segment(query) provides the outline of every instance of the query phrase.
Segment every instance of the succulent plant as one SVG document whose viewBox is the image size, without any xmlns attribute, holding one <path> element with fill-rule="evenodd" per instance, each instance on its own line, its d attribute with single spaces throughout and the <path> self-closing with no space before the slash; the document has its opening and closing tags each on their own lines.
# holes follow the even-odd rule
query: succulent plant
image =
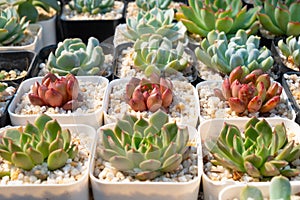
<svg viewBox="0 0 300 200">
<path fill-rule="evenodd" d="M 278 199 L 286 200 L 290 200 L 291 198 L 291 186 L 290 182 L 288 178 L 283 176 L 276 176 L 271 179 L 269 189 L 269 199 L 274 200 Z M 242 189 L 240 193 L 240 200 L 246 200 L 251 198 L 257 200 L 262 200 L 264 199 L 262 193 L 260 189 L 254 186 L 247 185 L 247 186 Z"/>
<path fill-rule="evenodd" d="M 286 44 L 282 39 L 278 41 L 278 45 L 279 49 L 284 56 L 286 57 L 286 61 L 295 65 L 296 68 L 300 68 L 300 35 L 297 40 L 297 38 L 293 36 L 289 36 L 286 40 Z"/>
<path fill-rule="evenodd" d="M 27 28 L 29 24 L 29 22 L 25 22 L 25 17 L 20 18 L 17 12 L 14 7 L 8 7 L 0 11 L 0 46 L 5 46 L 17 44 L 21 42 L 24 39 L 25 35 L 24 33 Z"/>
<path fill-rule="evenodd" d="M 148 110 L 152 112 L 155 112 L 160 109 L 166 111 L 172 102 L 173 98 L 172 90 L 173 86 L 171 81 L 163 78 L 159 78 L 158 76 L 152 75 L 149 80 L 144 78 L 140 79 L 132 77 L 126 86 L 126 101 L 134 111 L 144 111 Z"/>
<path fill-rule="evenodd" d="M 14 165 L 25 170 L 31 170 L 35 166 L 47 161 L 48 169 L 53 170 L 57 169 L 65 165 L 66 162 L 69 158 L 72 159 L 77 155 L 78 150 L 78 146 L 72 142 L 71 133 L 67 128 L 63 130 L 57 121 L 45 114 L 42 114 L 36 118 L 34 124 L 27 122 L 25 127 L 7 129 L 0 141 L 0 156 Z"/>
<path fill-rule="evenodd" d="M 76 38 L 66 39 L 62 42 L 59 42 L 57 48 L 54 53 L 50 52 L 47 63 L 47 67 L 52 73 L 56 73 L 60 75 L 66 75 L 69 73 L 76 75 L 101 75 L 101 72 L 105 70 L 104 67 L 104 63 L 105 57 L 102 49 L 99 45 L 99 40 L 93 37 L 89 37 L 87 45 L 84 44 L 80 38 Z"/>
<path fill-rule="evenodd" d="M 244 30 L 239 30 L 234 37 L 231 38 L 229 42 L 224 32 L 211 31 L 207 36 L 201 43 L 201 48 L 197 47 L 195 50 L 196 57 L 203 63 L 209 67 L 214 69 L 224 74 L 229 74 L 232 70 L 238 66 L 242 66 L 245 74 L 247 74 L 256 69 L 261 69 L 265 71 L 269 70 L 273 65 L 274 61 L 271 54 L 271 51 L 267 48 L 265 46 L 261 48 L 259 47 L 260 41 L 260 37 L 252 35 L 248 37 Z"/>
<path fill-rule="evenodd" d="M 210 161 L 216 165 L 221 165 L 235 172 L 246 173 L 252 177 L 263 179 L 264 178 L 282 175 L 287 177 L 291 177 L 300 174 L 300 170 L 293 167 L 291 163 L 300 157 L 300 145 L 296 144 L 294 140 L 288 141 L 287 135 L 287 131 L 283 122 L 280 124 L 275 125 L 273 129 L 269 123 L 264 119 L 260 120 L 253 116 L 245 125 L 243 134 L 234 124 L 230 124 L 225 122 L 218 138 L 206 140 L 205 145 L 208 150 L 213 154 L 213 160 Z"/>
<path fill-rule="evenodd" d="M 137 6 L 145 11 L 147 11 L 153 9 L 155 7 L 159 8 L 160 9 L 164 10 L 168 9 L 168 7 L 172 1 L 173 0 L 137 0 L 135 1 Z"/>
<path fill-rule="evenodd" d="M 74 75 L 70 74 L 65 77 L 58 78 L 57 76 L 51 73 L 47 73 L 40 84 L 37 80 L 32 87 L 32 93 L 29 93 L 28 96 L 31 104 L 41 106 L 61 107 L 65 110 L 71 110 L 77 108 L 77 99 L 79 92 L 79 85 L 78 81 Z"/>
<path fill-rule="evenodd" d="M 169 39 L 160 35 L 154 34 L 150 35 L 146 34 L 141 36 L 141 38 L 136 41 L 134 45 L 134 49 L 136 54 L 134 56 L 134 66 L 140 70 L 144 71 L 145 75 L 149 77 L 153 73 L 160 74 L 161 72 L 168 71 L 181 71 L 188 67 L 188 62 L 187 58 L 183 57 L 184 50 L 185 48 L 183 43 L 179 42 L 175 47 Z"/>
<path fill-rule="evenodd" d="M 133 41 L 135 41 L 139 38 L 144 34 L 159 34 L 166 37 L 170 40 L 175 43 L 178 41 L 182 41 L 183 43 L 187 43 L 186 28 L 181 22 L 175 23 L 173 22 L 174 16 L 174 9 L 162 10 L 156 7 L 146 12 L 140 10 L 136 18 L 126 18 L 127 30 L 123 34 L 124 36 Z"/>
<path fill-rule="evenodd" d="M 175 122 L 168 122 L 168 115 L 160 110 L 150 116 L 148 121 L 142 118 L 137 118 L 130 115 L 125 115 L 122 120 L 118 120 L 115 126 L 112 128 L 101 129 L 100 135 L 102 143 L 97 153 L 105 160 L 111 163 L 112 166 L 119 170 L 130 174 L 141 180 L 152 179 L 165 172 L 171 172 L 177 169 L 184 158 L 184 155 L 188 149 L 187 143 L 189 140 L 189 135 L 187 127 L 178 126 Z"/>
<path fill-rule="evenodd" d="M 69 2 L 69 5 L 72 10 L 76 10 L 79 13 L 87 13 L 92 14 L 105 13 L 111 11 L 114 5 L 114 0 L 96 0 L 98 1 L 92 0 L 73 0 Z"/>
<path fill-rule="evenodd" d="M 242 8 L 242 1 L 238 0 L 189 0 L 189 6 L 185 5 L 181 5 L 181 11 L 176 13 L 176 19 L 183 22 L 189 32 L 195 34 L 199 35 L 202 37 L 206 37 L 209 32 L 213 30 L 217 30 L 225 33 L 229 37 L 234 34 L 240 29 L 245 30 L 248 35 L 254 34 L 258 31 L 259 25 L 258 21 L 256 21 L 256 13 L 259 8 L 252 8 L 247 10 L 246 6 Z"/>
<path fill-rule="evenodd" d="M 229 77 L 225 78 L 222 84 L 222 91 L 218 87 L 214 90 L 216 95 L 222 99 L 227 100 L 231 109 L 232 110 L 241 115 L 245 113 L 251 113 L 256 112 L 265 113 L 270 111 L 276 107 L 280 102 L 280 96 L 282 91 L 282 87 L 276 82 L 271 82 L 269 74 L 264 73 L 260 70 L 256 70 L 245 76 L 243 74 L 243 69 L 239 66 L 232 71 Z"/>
<path fill-rule="evenodd" d="M 257 14 L 259 20 L 263 28 L 268 31 L 272 34 L 276 36 L 289 36 L 291 35 L 296 36 L 300 36 L 300 17 L 299 13 L 300 5 L 300 0 L 293 1 L 295 0 L 280 0 L 282 1 L 274 0 L 267 0 L 263 1 L 255 0 L 256 6 L 261 8 Z"/>
</svg>

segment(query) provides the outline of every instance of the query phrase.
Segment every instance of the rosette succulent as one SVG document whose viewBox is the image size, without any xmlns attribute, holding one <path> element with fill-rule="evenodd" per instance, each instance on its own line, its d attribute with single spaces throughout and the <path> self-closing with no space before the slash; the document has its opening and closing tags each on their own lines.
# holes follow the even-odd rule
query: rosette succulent
<svg viewBox="0 0 300 200">
<path fill-rule="evenodd" d="M 98 155 L 108 162 L 118 170 L 128 173 L 141 180 L 153 179 L 163 173 L 176 170 L 184 158 L 185 154 L 188 150 L 187 142 L 189 141 L 189 135 L 187 127 L 178 126 L 175 122 L 168 122 L 168 115 L 162 111 L 158 111 L 151 115 L 148 121 L 142 118 L 137 118 L 130 115 L 125 115 L 122 120 L 118 120 L 113 128 L 103 128 L 100 133 L 100 137 L 102 142 L 99 148 L 97 148 Z"/>
<path fill-rule="evenodd" d="M 132 77 L 126 86 L 126 101 L 134 111 L 141 111 L 139 112 L 150 110 L 148 111 L 155 112 L 160 109 L 166 111 L 172 102 L 173 98 L 172 90 L 173 86 L 171 81 L 167 79 L 161 78 L 155 76 L 151 76 L 149 80 L 144 78 L 140 79 Z"/>
<path fill-rule="evenodd" d="M 229 42 L 224 32 L 219 33 L 215 31 L 211 31 L 207 36 L 207 38 L 203 39 L 201 43 L 201 48 L 197 47 L 195 50 L 196 57 L 203 63 L 207 66 L 227 75 L 234 69 L 238 66 L 242 66 L 245 74 L 247 74 L 254 70 L 259 69 L 266 71 L 270 69 L 273 65 L 274 61 L 272 57 L 271 52 L 268 48 L 264 47 L 260 48 L 260 37 L 252 35 L 248 37 L 244 30 L 239 30 L 234 37 L 231 38 Z"/>
<path fill-rule="evenodd" d="M 57 49 L 49 54 L 48 60 L 46 65 L 50 72 L 55 73 L 61 75 L 66 75 L 70 73 L 76 75 L 100 75 L 105 70 L 104 65 L 105 57 L 102 49 L 99 45 L 99 41 L 93 37 L 89 37 L 87 45 L 79 38 L 66 39 L 63 41 L 58 43 Z"/>
<path fill-rule="evenodd" d="M 231 73 L 229 77 L 225 78 L 222 84 L 222 90 L 215 88 L 215 94 L 222 99 L 227 100 L 231 109 L 232 110 L 241 115 L 245 113 L 253 113 L 255 112 L 266 113 L 270 111 L 276 107 L 280 102 L 280 96 L 282 91 L 282 87 L 276 82 L 271 82 L 269 74 L 264 73 L 260 70 L 256 70 L 245 76 L 243 75 L 243 71 L 241 67 L 236 67 Z"/>
<path fill-rule="evenodd" d="M 297 40 L 297 38 L 293 36 L 289 36 L 286 40 L 286 44 L 282 39 L 278 41 L 278 47 L 281 52 L 285 57 L 285 60 L 295 66 L 295 68 L 300 68 L 300 35 Z"/>
<path fill-rule="evenodd" d="M 86 13 L 93 14 L 104 13 L 108 12 L 112 10 L 114 5 L 114 0 L 77 0 L 73 0 L 69 2 L 69 5 L 72 10 L 74 10 L 79 13 Z"/>
<path fill-rule="evenodd" d="M 202 37 L 206 37 L 209 32 L 213 30 L 217 30 L 224 33 L 228 36 L 234 35 L 237 31 L 241 29 L 245 30 L 248 35 L 254 34 L 258 31 L 259 25 L 258 21 L 256 21 L 256 13 L 259 8 L 252 8 L 247 10 L 246 6 L 242 8 L 242 1 L 238 0 L 189 0 L 189 6 L 185 5 L 181 5 L 181 9 L 176 15 L 176 19 L 183 22 L 189 32 L 195 34 L 199 35 Z"/>
<path fill-rule="evenodd" d="M 29 22 L 25 22 L 25 17 L 20 18 L 17 12 L 14 7 L 8 7 L 0 11 L 0 46 L 5 46 L 17 44 L 21 42 L 24 38 L 25 36 L 24 32 L 25 32 L 29 24 Z"/>
<path fill-rule="evenodd" d="M 37 80 L 32 87 L 32 92 L 28 94 L 29 99 L 32 105 L 44 106 L 60 107 L 66 110 L 71 110 L 77 108 L 77 99 L 79 92 L 79 85 L 78 81 L 74 75 L 70 74 L 65 77 L 58 78 L 58 77 L 51 73 L 47 73 L 40 84 Z"/>
<path fill-rule="evenodd" d="M 182 71 L 188 67 L 188 62 L 187 58 L 183 56 L 185 47 L 183 43 L 179 42 L 176 46 L 172 44 L 172 41 L 167 38 L 160 35 L 155 34 L 151 35 L 146 34 L 136 41 L 134 45 L 134 49 L 136 54 L 134 56 L 134 66 L 140 70 L 144 71 L 145 75 L 149 77 L 153 73 L 160 74 L 165 71 Z"/>
<path fill-rule="evenodd" d="M 300 144 L 295 144 L 295 140 L 288 141 L 286 129 L 284 123 L 275 125 L 273 130 L 271 126 L 265 119 L 259 120 L 255 117 L 252 117 L 245 125 L 243 134 L 234 124 L 224 123 L 224 126 L 218 138 L 206 140 L 205 145 L 208 150 L 212 153 L 213 157 L 212 164 L 219 165 L 226 167 L 234 172 L 247 173 L 249 176 L 261 179 L 267 177 L 271 177 L 281 175 L 288 177 L 296 176 L 300 173 L 299 169 L 293 167 L 292 162 L 300 157 Z"/>
<path fill-rule="evenodd" d="M 160 9 L 164 10 L 168 9 L 168 7 L 172 1 L 173 0 L 136 0 L 135 2 L 138 7 L 145 11 L 147 11 L 153 9 L 155 7 L 159 8 Z"/>
<path fill-rule="evenodd" d="M 274 0 L 267 0 L 263 1 L 255 0 L 255 5 L 261 8 L 257 14 L 259 20 L 263 28 L 268 31 L 272 34 L 276 36 L 289 36 L 291 35 L 296 36 L 300 36 L 300 17 L 299 13 L 300 7 L 300 0 L 293 1 L 295 0 L 280 0 L 282 1 Z"/>
<path fill-rule="evenodd" d="M 146 12 L 142 11 L 141 10 L 138 14 L 136 18 L 127 18 L 126 20 L 127 30 L 123 34 L 124 36 L 133 41 L 135 41 L 139 38 L 144 34 L 158 34 L 163 36 L 176 43 L 178 41 L 187 42 L 186 32 L 186 28 L 181 22 L 175 23 L 173 22 L 174 16 L 174 9 L 162 10 L 156 7 Z"/>
<path fill-rule="evenodd" d="M 78 150 L 78 146 L 72 142 L 71 134 L 68 129 L 62 129 L 59 123 L 54 119 L 45 114 L 42 114 L 36 118 L 34 124 L 27 122 L 25 127 L 7 129 L 0 141 L 0 156 L 4 159 L 12 163 L 12 164 L 25 170 L 31 170 L 34 166 L 42 164 L 42 163 L 47 161 L 48 169 L 53 170 L 63 167 L 68 159 L 73 159 L 77 154 Z"/>
</svg>

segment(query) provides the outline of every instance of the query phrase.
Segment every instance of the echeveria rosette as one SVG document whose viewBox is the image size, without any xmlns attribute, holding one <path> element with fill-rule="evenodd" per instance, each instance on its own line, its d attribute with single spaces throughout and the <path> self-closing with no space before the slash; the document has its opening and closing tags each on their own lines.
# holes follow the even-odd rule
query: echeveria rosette
<svg viewBox="0 0 300 200">
<path fill-rule="evenodd" d="M 112 10 L 114 5 L 114 0 L 71 0 L 69 3 L 70 8 L 73 10 L 74 10 L 79 13 L 87 13 L 95 15 L 96 14 L 100 13 L 104 13 L 108 12 Z"/>
<path fill-rule="evenodd" d="M 188 60 L 183 56 L 185 48 L 184 43 L 180 42 L 175 46 L 172 41 L 167 38 L 160 35 L 154 34 L 150 35 L 146 34 L 141 36 L 141 38 L 136 41 L 134 45 L 134 49 L 135 53 L 134 58 L 134 66 L 139 70 L 144 71 L 146 76 L 149 77 L 154 73 L 159 74 L 166 72 L 182 71 L 188 67 Z"/>
<path fill-rule="evenodd" d="M 264 46 L 265 47 L 260 47 L 260 37 L 252 35 L 248 36 L 244 30 L 239 30 L 234 37 L 230 38 L 230 42 L 229 40 L 224 32 L 212 31 L 208 33 L 207 38 L 203 39 L 199 47 L 195 48 L 195 54 L 198 59 L 207 66 L 225 75 L 229 75 L 232 70 L 239 66 L 243 66 L 244 74 L 248 74 L 252 71 L 257 69 L 261 69 L 265 72 L 269 70 L 273 65 L 274 61 L 271 54 L 272 54 L 270 50 Z"/>
<path fill-rule="evenodd" d="M 168 9 L 169 6 L 172 1 L 173 0 L 136 0 L 135 2 L 138 7 L 143 10 L 146 11 L 150 10 L 156 7 L 162 10 L 164 10 Z"/>
<path fill-rule="evenodd" d="M 296 68 L 300 69 L 300 35 L 297 40 L 297 38 L 293 36 L 289 36 L 286 40 L 286 42 L 285 43 L 282 39 L 278 41 L 278 47 L 280 51 L 285 57 L 286 61 L 292 64 Z"/>
<path fill-rule="evenodd" d="M 36 118 L 34 124 L 27 122 L 25 127 L 7 129 L 0 141 L 0 155 L 3 159 L 12 163 L 12 164 L 25 170 L 31 170 L 34 166 L 42 164 L 43 162 L 47 162 L 48 170 L 54 170 L 63 167 L 66 163 L 68 159 L 74 159 L 78 152 L 78 146 L 72 142 L 71 134 L 69 129 L 62 129 L 59 123 L 54 119 L 45 114 L 42 114 Z"/>
<path fill-rule="evenodd" d="M 48 59 L 46 66 L 49 71 L 62 76 L 70 73 L 76 75 L 100 75 L 105 70 L 104 65 L 105 57 L 102 49 L 97 38 L 91 37 L 88 40 L 87 46 L 80 38 L 68 38 L 61 42 L 59 42 L 57 47 L 54 53 L 52 52 L 49 54 Z"/>
<path fill-rule="evenodd" d="M 265 113 L 269 112 L 277 106 L 280 102 L 280 96 L 282 92 L 282 87 L 276 82 L 271 82 L 270 76 L 268 74 L 264 73 L 260 69 L 252 71 L 251 73 L 245 76 L 241 67 L 239 66 L 231 72 L 229 77 L 225 78 L 222 84 L 222 90 L 217 88 L 215 90 L 215 94 L 222 99 L 227 101 L 231 109 L 237 113 L 235 114 L 241 115 L 258 112 L 261 113 Z"/>
<path fill-rule="evenodd" d="M 272 0 L 266 0 L 262 2 L 260 1 L 255 1 L 256 7 L 260 8 L 259 13 L 258 11 L 257 16 L 263 28 L 273 35 L 278 36 L 289 36 L 291 35 L 296 36 L 300 35 L 300 0 L 294 1 L 288 0 L 284 1 Z"/>
<path fill-rule="evenodd" d="M 156 177 L 166 172 L 171 172 L 177 169 L 178 167 L 185 158 L 185 154 L 188 149 L 189 134 L 187 126 L 179 126 L 174 122 L 169 122 L 168 115 L 164 112 L 159 110 L 150 116 L 149 120 L 146 120 L 141 117 L 137 118 L 131 115 L 125 114 L 123 119 L 117 121 L 113 128 L 103 128 L 100 132 L 101 145 L 97 149 L 99 156 L 110 163 L 116 169 L 134 176 L 140 180 L 154 179 Z"/>
<path fill-rule="evenodd" d="M 252 8 L 248 10 L 246 6 L 242 8 L 242 1 L 238 0 L 209 0 L 205 1 L 197 0 L 189 0 L 189 6 L 185 5 L 181 5 L 181 10 L 176 13 L 176 20 L 181 21 L 187 28 L 188 32 L 199 35 L 202 37 L 206 37 L 209 32 L 213 30 L 223 31 L 229 37 L 233 36 L 237 31 L 241 29 L 245 30 L 248 35 L 254 34 L 258 31 L 259 27 L 259 23 L 256 19 L 256 13 L 258 10 L 258 8 Z"/>
<path fill-rule="evenodd" d="M 260 120 L 253 116 L 245 125 L 243 133 L 236 125 L 227 123 L 225 122 L 218 138 L 205 140 L 205 147 L 212 153 L 214 159 L 210 161 L 215 165 L 220 165 L 233 171 L 234 172 L 245 173 L 252 177 L 261 179 L 265 178 L 269 178 L 280 175 L 280 174 L 287 177 L 297 176 L 300 172 L 300 170 L 294 167 L 291 163 L 295 160 L 299 158 L 300 152 L 300 145 L 295 142 L 294 140 L 288 141 L 286 129 L 284 123 L 278 124 L 273 127 L 264 119 Z"/>
</svg>

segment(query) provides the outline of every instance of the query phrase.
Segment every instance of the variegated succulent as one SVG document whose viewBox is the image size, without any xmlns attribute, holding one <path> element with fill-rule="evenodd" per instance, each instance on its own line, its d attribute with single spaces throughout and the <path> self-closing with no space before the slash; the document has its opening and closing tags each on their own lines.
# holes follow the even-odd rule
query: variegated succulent
<svg viewBox="0 0 300 200">
<path fill-rule="evenodd" d="M 138 69 L 144 71 L 146 76 L 149 77 L 152 73 L 160 74 L 163 72 L 183 71 L 184 69 L 188 67 L 188 63 L 187 54 L 185 57 L 183 56 L 185 48 L 183 43 L 179 42 L 176 46 L 172 42 L 172 41 L 167 38 L 157 34 L 152 34 L 150 35 L 146 34 L 141 36 L 141 38 L 136 41 L 134 45 L 135 54 L 134 57 L 134 66 Z"/>
<path fill-rule="evenodd" d="M 222 90 L 215 88 L 215 94 L 222 99 L 227 100 L 231 109 L 240 115 L 247 113 L 253 113 L 255 112 L 266 113 L 270 111 L 276 107 L 280 102 L 280 96 L 282 91 L 282 87 L 276 82 L 271 82 L 269 74 L 264 73 L 260 70 L 256 70 L 245 76 L 244 77 L 243 69 L 239 66 L 233 70 L 230 74 L 229 78 L 225 78 L 222 85 Z"/>
<path fill-rule="evenodd" d="M 244 30 L 239 30 L 234 37 L 232 37 L 229 42 L 224 32 L 211 31 L 207 36 L 201 43 L 201 48 L 199 47 L 195 48 L 195 53 L 198 59 L 207 66 L 227 75 L 234 69 L 238 66 L 243 66 L 244 74 L 248 74 L 252 71 L 257 69 L 261 69 L 265 72 L 270 69 L 273 65 L 274 61 L 272 57 L 271 52 L 268 48 L 264 47 L 260 48 L 260 37 L 252 35 L 248 37 Z"/>
<path fill-rule="evenodd" d="M 300 157 L 300 145 L 295 142 L 294 140 L 288 141 L 286 129 L 284 123 L 278 124 L 273 127 L 264 119 L 260 120 L 253 116 L 245 125 L 243 133 L 236 125 L 227 123 L 225 122 L 218 138 L 214 139 L 209 139 L 205 141 L 206 148 L 212 153 L 213 157 L 212 163 L 216 165 L 220 165 L 233 171 L 234 172 L 247 173 L 249 176 L 261 179 L 265 177 L 271 177 L 280 175 L 291 177 L 300 174 L 300 170 L 294 167 L 291 163 Z"/>
<path fill-rule="evenodd" d="M 126 101 L 134 111 L 148 111 L 155 112 L 160 109 L 166 111 L 172 102 L 173 98 L 172 89 L 173 86 L 171 81 L 167 79 L 160 78 L 153 73 L 149 80 L 144 78 L 140 79 L 133 77 L 126 86 L 126 94 L 125 98 Z"/>
<path fill-rule="evenodd" d="M 297 38 L 293 36 L 289 36 L 286 40 L 286 44 L 282 39 L 278 41 L 278 47 L 281 52 L 285 57 L 285 60 L 290 63 L 296 68 L 300 69 L 300 35 L 297 40 Z"/>
<path fill-rule="evenodd" d="M 79 13 L 86 13 L 93 14 L 104 13 L 108 12 L 112 10 L 114 5 L 114 0 L 96 0 L 98 1 L 92 0 L 71 0 L 69 3 L 70 8 L 73 10 L 74 10 Z"/>
<path fill-rule="evenodd" d="M 184 159 L 185 154 L 188 150 L 187 142 L 189 141 L 189 135 L 187 127 L 178 126 L 175 122 L 169 122 L 168 115 L 162 111 L 158 111 L 150 116 L 149 120 L 146 120 L 141 117 L 139 118 L 129 115 L 125 115 L 122 120 L 118 120 L 113 128 L 103 128 L 100 132 L 101 144 L 97 149 L 98 155 L 108 162 L 118 170 L 129 174 L 141 180 L 153 179 L 163 173 L 175 171 Z"/>
<path fill-rule="evenodd" d="M 0 141 L 0 156 L 4 159 L 12 163 L 12 164 L 25 170 L 31 170 L 34 166 L 42 164 L 42 163 L 47 161 L 48 169 L 53 170 L 63 167 L 68 159 L 73 159 L 77 154 L 78 150 L 78 146 L 72 142 L 72 138 L 69 129 L 62 129 L 59 123 L 54 119 L 45 114 L 42 114 L 36 118 L 34 124 L 27 122 L 25 127 L 7 129 Z"/>
<path fill-rule="evenodd" d="M 260 22 L 263 28 L 273 35 L 278 36 L 289 36 L 291 35 L 296 36 L 300 36 L 300 16 L 299 12 L 300 8 L 300 1 L 298 0 L 264 0 L 266 1 L 254 0 L 256 7 L 261 7 L 257 15 Z"/>
<path fill-rule="evenodd" d="M 144 34 L 158 34 L 168 38 L 170 40 L 175 43 L 178 41 L 182 41 L 183 43 L 187 43 L 186 28 L 181 22 L 177 23 L 173 22 L 174 16 L 174 9 L 162 10 L 156 7 L 146 12 L 142 11 L 141 10 L 138 14 L 136 18 L 126 18 L 127 30 L 123 34 L 124 36 L 133 41 L 135 41 L 139 38 Z"/>
<path fill-rule="evenodd" d="M 147 11 L 153 9 L 155 7 L 159 8 L 160 9 L 164 10 L 168 9 L 168 7 L 172 1 L 173 0 L 136 0 L 135 2 L 138 7 L 145 11 Z"/>
<path fill-rule="evenodd" d="M 106 70 L 104 66 L 105 57 L 102 49 L 99 45 L 99 40 L 93 37 L 89 37 L 87 45 L 79 38 L 74 38 L 66 39 L 63 41 L 58 43 L 58 45 L 54 53 L 52 52 L 49 54 L 48 59 L 46 66 L 50 72 L 55 73 L 61 75 L 66 75 L 70 73 L 76 75 L 100 75 Z"/>
<path fill-rule="evenodd" d="M 259 8 L 252 8 L 248 10 L 246 6 L 242 8 L 242 1 L 238 0 L 189 0 L 189 6 L 183 4 L 180 11 L 176 13 L 176 19 L 183 22 L 183 23 L 187 28 L 190 33 L 196 34 L 202 37 L 206 37 L 209 32 L 213 30 L 217 30 L 225 33 L 229 37 L 234 35 L 237 31 L 241 29 L 245 30 L 248 35 L 254 34 L 258 31 L 259 25 L 258 21 L 256 21 L 256 13 Z"/>
</svg>

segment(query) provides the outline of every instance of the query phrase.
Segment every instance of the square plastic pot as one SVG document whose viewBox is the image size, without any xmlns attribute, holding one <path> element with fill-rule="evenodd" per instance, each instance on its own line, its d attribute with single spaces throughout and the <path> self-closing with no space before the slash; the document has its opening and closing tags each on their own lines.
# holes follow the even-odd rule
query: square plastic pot
<svg viewBox="0 0 300 200">
<path fill-rule="evenodd" d="M 201 123 L 198 129 L 201 139 L 202 145 L 209 138 L 214 138 L 218 137 L 223 127 L 224 122 L 235 125 L 242 131 L 245 124 L 248 122 L 249 118 L 240 118 L 238 119 L 215 119 L 207 120 Z M 247 182 L 241 182 L 230 180 L 218 181 L 214 181 L 209 178 L 204 172 L 202 176 L 202 180 L 204 195 L 204 200 L 214 200 L 218 199 L 218 196 L 222 189 L 227 186 L 234 185 L 245 185 Z M 287 119 L 281 118 L 265 118 L 268 123 L 273 127 L 278 124 L 283 123 L 288 131 L 288 132 L 292 132 L 296 134 L 295 140 L 299 142 L 300 140 L 300 133 L 299 135 L 300 127 L 298 124 L 293 121 Z M 266 184 L 265 182 L 248 182 L 248 184 L 258 186 Z M 206 163 L 203 163 L 203 167 L 204 165 Z M 205 155 L 202 156 L 205 157 Z"/>
</svg>

